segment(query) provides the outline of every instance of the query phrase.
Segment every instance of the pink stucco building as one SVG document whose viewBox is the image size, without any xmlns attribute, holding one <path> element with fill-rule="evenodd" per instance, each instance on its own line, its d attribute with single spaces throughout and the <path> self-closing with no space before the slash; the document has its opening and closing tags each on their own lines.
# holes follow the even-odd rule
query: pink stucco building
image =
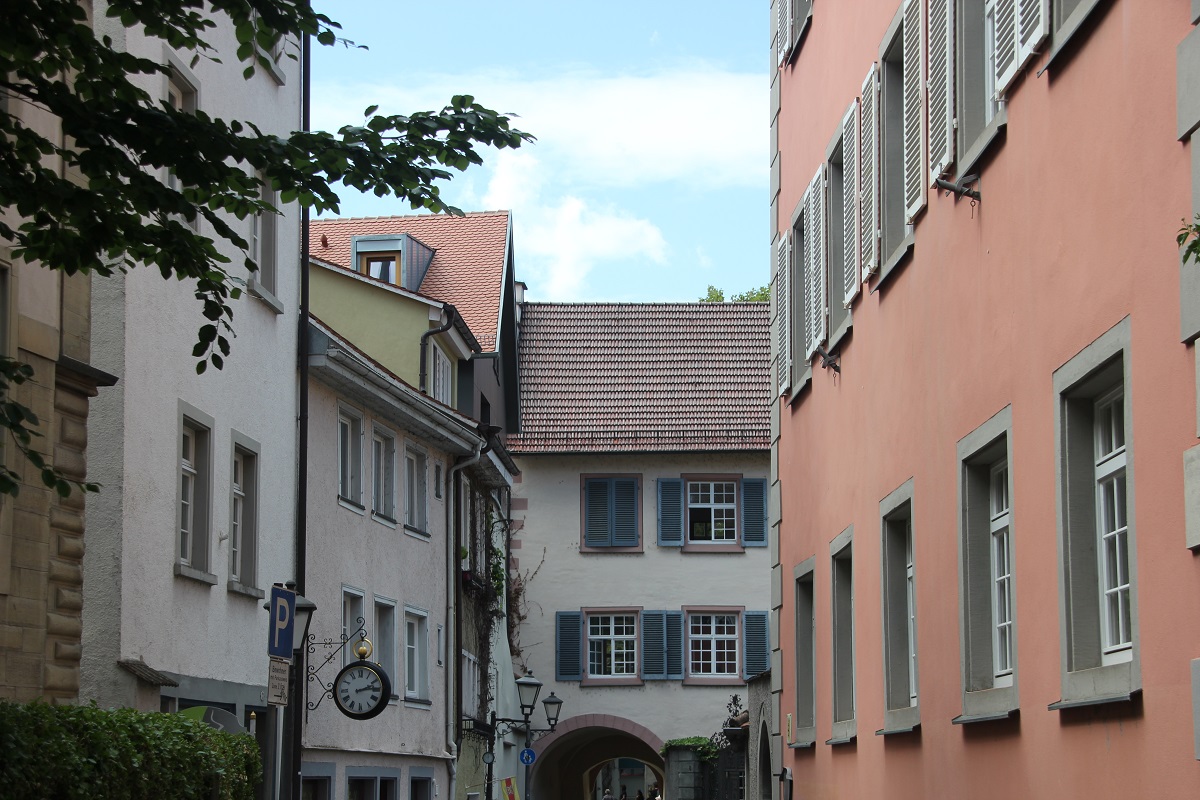
<svg viewBox="0 0 1200 800">
<path fill-rule="evenodd" d="M 1200 333 L 1200 266 L 1182 265 L 1175 232 L 1197 209 L 1200 179 L 1190 137 L 1200 121 L 1200 5 L 1183 0 L 774 0 L 771 90 L 774 405 L 771 521 L 775 539 L 772 691 L 771 774 L 753 791 L 776 798 L 790 769 L 793 797 L 1186 797 L 1200 792 L 1200 499 L 1195 337 Z"/>
</svg>

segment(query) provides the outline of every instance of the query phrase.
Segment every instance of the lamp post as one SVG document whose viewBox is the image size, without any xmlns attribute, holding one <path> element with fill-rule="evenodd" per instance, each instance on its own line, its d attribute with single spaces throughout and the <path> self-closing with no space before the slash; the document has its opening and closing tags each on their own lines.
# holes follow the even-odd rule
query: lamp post
<svg viewBox="0 0 1200 800">
<path fill-rule="evenodd" d="M 543 683 L 528 671 L 524 676 L 516 681 L 520 706 L 523 719 L 519 720 L 493 717 L 493 737 L 496 723 L 503 723 L 508 726 L 507 730 L 518 724 L 523 725 L 525 733 L 524 748 L 529 749 L 534 739 L 534 734 L 553 732 L 560 717 L 563 701 L 552 692 L 542 701 L 549 728 L 541 729 L 533 729 L 531 720 Z M 530 789 L 530 778 L 531 764 L 525 764 L 524 773 L 525 800 L 532 800 L 532 793 Z"/>
</svg>

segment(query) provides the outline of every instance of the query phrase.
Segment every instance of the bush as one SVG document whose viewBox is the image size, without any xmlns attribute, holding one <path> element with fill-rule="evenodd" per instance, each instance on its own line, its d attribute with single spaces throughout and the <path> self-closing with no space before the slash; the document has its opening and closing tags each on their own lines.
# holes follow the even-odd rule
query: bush
<svg viewBox="0 0 1200 800">
<path fill-rule="evenodd" d="M 131 709 L 104 710 L 91 706 L 51 706 L 44 703 L 18 704 L 0 701 L 0 796 L 14 800 L 53 798 L 99 800 L 106 798 L 194 798 L 198 800 L 251 800 L 262 773 L 258 744 L 251 736 L 229 734 L 175 714 L 137 712 Z"/>
</svg>

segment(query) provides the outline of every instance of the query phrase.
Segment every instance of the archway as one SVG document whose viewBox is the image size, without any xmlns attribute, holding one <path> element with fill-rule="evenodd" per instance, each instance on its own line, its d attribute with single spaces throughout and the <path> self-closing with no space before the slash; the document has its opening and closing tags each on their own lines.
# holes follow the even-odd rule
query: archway
<svg viewBox="0 0 1200 800">
<path fill-rule="evenodd" d="M 660 753 L 664 743 L 653 732 L 632 720 L 605 714 L 587 714 L 561 721 L 554 733 L 535 743 L 537 758 L 531 780 L 533 785 L 528 800 L 596 800 L 607 770 L 614 798 L 619 797 L 622 763 L 627 768 L 627 784 L 632 783 L 637 772 L 630 762 L 637 762 L 644 766 L 639 778 L 647 788 L 653 783 L 662 786 L 664 761 Z M 635 797 L 636 789 L 630 788 L 630 800 Z M 613 771 L 617 780 L 613 784 Z"/>
</svg>

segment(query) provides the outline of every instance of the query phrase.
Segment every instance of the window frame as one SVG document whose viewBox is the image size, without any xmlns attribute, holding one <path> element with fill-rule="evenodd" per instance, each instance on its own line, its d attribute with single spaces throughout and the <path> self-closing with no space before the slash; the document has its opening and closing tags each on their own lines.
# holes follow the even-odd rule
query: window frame
<svg viewBox="0 0 1200 800">
<path fill-rule="evenodd" d="M 404 530 L 425 539 L 430 537 L 429 527 L 428 468 L 429 459 L 427 451 L 408 440 L 405 444 L 404 483 Z"/>
<path fill-rule="evenodd" d="M 430 344 L 432 349 L 430 395 L 436 400 L 450 407 L 454 407 L 454 398 L 453 363 L 442 347 L 434 340 L 430 338 Z"/>
<path fill-rule="evenodd" d="M 387 673 L 391 681 L 392 691 L 390 700 L 398 700 L 396 676 L 398 665 L 397 628 L 397 601 L 377 594 L 373 596 L 375 644 L 375 649 L 372 657 Z M 386 620 L 381 620 L 381 609 L 387 609 L 391 616 L 390 625 L 386 624 Z"/>
<path fill-rule="evenodd" d="M 372 476 L 372 497 L 371 514 L 373 519 L 394 528 L 398 523 L 396 516 L 396 460 L 396 447 L 397 437 L 392 431 L 376 423 L 372 427 L 371 454 Z M 381 465 L 380 456 L 384 457 Z"/>
<path fill-rule="evenodd" d="M 1001 135 L 1007 129 L 1007 104 L 1000 95 L 995 78 L 995 30 L 991 30 L 991 52 L 989 61 L 987 50 L 988 41 L 987 8 L 991 4 L 994 19 L 996 0 L 954 0 L 955 19 L 954 78 L 955 97 L 950 106 L 956 123 L 954 133 L 957 161 L 954 173 L 957 181 L 976 171 L 979 163 L 995 144 L 998 148 L 1003 141 Z M 991 119 L 987 118 L 988 92 L 990 88 L 995 107 Z"/>
<path fill-rule="evenodd" d="M 1062 7 L 1064 0 L 1051 0 L 1049 11 L 1050 24 L 1049 29 L 1050 44 L 1049 53 L 1044 69 L 1049 68 L 1068 47 L 1076 35 L 1084 26 L 1095 9 L 1102 4 L 1105 0 L 1079 0 L 1075 8 L 1068 14 L 1064 14 Z"/>
<path fill-rule="evenodd" d="M 277 314 L 283 313 L 283 306 L 278 297 L 278 277 L 279 223 L 281 218 L 279 214 L 271 211 L 263 211 L 250 215 L 250 255 L 259 269 L 250 274 L 247 284 L 249 290 Z M 260 171 L 256 175 L 261 182 L 259 199 L 277 208 L 277 196 L 266 175 Z"/>
<path fill-rule="evenodd" d="M 913 552 L 915 544 L 913 498 L 913 479 L 911 478 L 884 498 L 879 505 L 881 540 L 881 594 L 884 691 L 884 728 L 877 731 L 877 736 L 913 732 L 920 724 L 919 665 Z"/>
<path fill-rule="evenodd" d="M 366 590 L 345 584 L 341 585 L 342 613 L 342 623 L 341 640 L 343 644 L 342 651 L 342 665 L 344 666 L 358 660 L 350 638 L 362 628 L 366 633 Z M 356 607 L 358 614 L 354 614 Z M 353 615 L 348 618 L 347 614 Z"/>
<path fill-rule="evenodd" d="M 1134 436 L 1132 405 L 1131 321 L 1128 316 L 1102 334 L 1054 372 L 1057 511 L 1056 522 L 1059 545 L 1059 589 L 1062 698 L 1048 707 L 1053 710 L 1110 702 L 1126 702 L 1141 691 L 1140 633 L 1138 612 Z M 1096 516 L 1095 426 L 1095 402 L 1117 388 L 1121 390 L 1125 447 L 1125 491 L 1129 588 L 1130 644 L 1121 660 L 1103 659 L 1102 619 Z"/>
<path fill-rule="evenodd" d="M 830 542 L 831 643 L 831 699 L 832 725 L 831 738 L 824 743 L 831 746 L 850 744 L 857 739 L 855 653 L 853 535 L 852 524 Z"/>
<path fill-rule="evenodd" d="M 579 553 L 644 553 L 643 477 L 642 473 L 580 473 L 580 500 Z M 635 545 L 616 545 L 618 533 L 616 525 L 617 481 L 634 481 L 634 505 L 636 512 L 634 531 L 637 540 Z M 589 501 L 591 497 L 589 486 L 602 484 L 607 485 L 607 505 L 606 518 L 608 530 L 608 543 L 604 545 L 596 544 L 594 540 L 590 545 L 587 540 L 588 525 L 590 517 Z"/>
<path fill-rule="evenodd" d="M 174 574 L 212 586 L 217 584 L 217 576 L 210 571 L 212 566 L 212 536 L 214 471 L 213 456 L 213 434 L 215 422 L 210 416 L 181 400 L 178 404 L 176 467 L 174 473 L 176 478 Z M 191 432 L 193 453 L 191 459 L 185 458 L 184 441 L 187 432 Z M 186 511 L 184 507 L 184 484 L 189 475 L 192 480 L 190 498 Z M 185 526 L 190 523 L 185 532 L 189 542 L 184 543 Z M 191 516 L 185 521 L 185 513 Z"/>
<path fill-rule="evenodd" d="M 1013 570 L 1016 516 L 1013 501 L 1012 405 L 1002 409 L 957 443 L 958 479 L 958 586 L 960 633 L 960 665 L 962 712 L 952 720 L 957 725 L 1006 719 L 1019 709 L 1019 668 L 1017 606 L 1017 579 Z M 992 512 L 992 487 L 995 469 L 1000 464 L 1005 464 L 1008 507 L 1005 523 L 1008 531 L 1009 599 L 1012 615 L 1010 640 L 1011 670 L 1006 680 L 998 679 L 996 672 L 996 597 L 994 589 L 994 534 L 996 517 Z"/>
<path fill-rule="evenodd" d="M 261 464 L 259 443 L 235 430 L 231 433 L 230 512 L 230 549 L 228 590 L 258 599 L 264 597 L 265 593 L 259 586 L 257 571 L 258 566 Z M 235 523 L 238 496 L 235 478 L 237 461 L 240 457 L 242 464 L 242 510 L 239 528 L 241 538 L 240 547 L 236 545 Z"/>
<path fill-rule="evenodd" d="M 817 675 L 816 611 L 816 586 L 815 573 L 816 557 L 812 556 L 796 566 L 793 571 L 795 622 L 794 656 L 796 696 L 794 738 L 787 743 L 792 747 L 811 747 L 816 743 Z"/>
<path fill-rule="evenodd" d="M 428 611 L 409 605 L 404 605 L 405 632 L 404 637 L 405 658 L 404 663 L 404 701 L 406 705 L 431 706 L 428 656 L 429 652 Z M 415 631 L 416 641 L 412 640 Z"/>
<path fill-rule="evenodd" d="M 627 606 L 625 607 L 586 607 L 581 609 L 582 617 L 582 630 L 581 634 L 583 650 L 582 663 L 583 669 L 580 681 L 581 686 L 608 686 L 623 685 L 630 686 L 643 684 L 642 673 L 642 607 Z M 593 639 L 591 624 L 593 618 L 633 617 L 633 632 L 631 636 L 621 637 L 623 641 L 631 642 L 633 647 L 633 671 L 629 673 L 602 675 L 592 674 L 592 650 L 591 646 Z M 605 641 L 616 640 L 612 638 Z"/>
<path fill-rule="evenodd" d="M 690 545 L 707 547 L 713 545 L 728 545 L 740 542 L 740 480 L 708 479 L 685 479 L 685 547 Z M 692 523 L 692 513 L 694 509 L 698 514 L 702 509 L 709 512 L 709 539 L 696 538 L 695 526 L 703 522 Z M 732 512 L 733 527 L 731 532 L 725 531 L 724 537 L 718 540 L 716 536 L 716 515 L 717 511 Z M 717 502 L 717 486 L 730 487 L 721 489 L 722 495 L 727 493 L 733 496 L 732 502 Z M 708 502 L 693 498 L 694 491 L 704 492 Z M 707 487 L 706 491 L 699 487 Z"/>
<path fill-rule="evenodd" d="M 364 414 L 356 409 L 339 401 L 337 425 L 338 491 L 338 503 L 360 514 L 366 512 L 363 503 L 363 467 L 365 424 Z"/>
<path fill-rule="evenodd" d="M 164 62 L 167 68 L 163 74 L 163 100 L 173 109 L 189 114 L 195 114 L 201 107 L 201 95 L 200 82 L 196 76 L 170 48 L 164 45 Z M 180 191 L 184 188 L 178 178 L 169 167 L 164 167 L 163 182 L 171 191 Z M 198 212 L 189 220 L 180 215 L 176 218 L 194 230 L 199 230 L 201 216 Z M 180 97 L 177 104 L 172 98 L 173 93 Z"/>
<path fill-rule="evenodd" d="M 877 226 L 879 233 L 879 267 L 876 285 L 880 287 L 911 251 L 914 243 L 913 227 L 908 217 L 905 200 L 905 86 L 906 74 L 904 33 L 905 13 L 914 0 L 903 0 L 888 28 L 879 49 L 878 60 L 878 94 L 876 103 L 878 142 L 876 171 L 878 183 Z"/>
<path fill-rule="evenodd" d="M 683 684 L 688 685 L 741 685 L 745 683 L 742 673 L 745 656 L 743 643 L 745 626 L 744 618 L 745 606 L 683 606 L 683 659 L 684 671 Z M 694 672 L 693 667 L 693 641 L 713 641 L 711 662 L 714 669 L 717 664 L 717 643 L 733 641 L 734 645 L 733 672 Z M 708 636 L 692 634 L 693 621 L 694 617 L 713 617 L 713 632 Z M 716 617 L 730 617 L 734 620 L 735 630 L 733 634 L 726 633 L 718 635 L 716 629 Z"/>
</svg>

